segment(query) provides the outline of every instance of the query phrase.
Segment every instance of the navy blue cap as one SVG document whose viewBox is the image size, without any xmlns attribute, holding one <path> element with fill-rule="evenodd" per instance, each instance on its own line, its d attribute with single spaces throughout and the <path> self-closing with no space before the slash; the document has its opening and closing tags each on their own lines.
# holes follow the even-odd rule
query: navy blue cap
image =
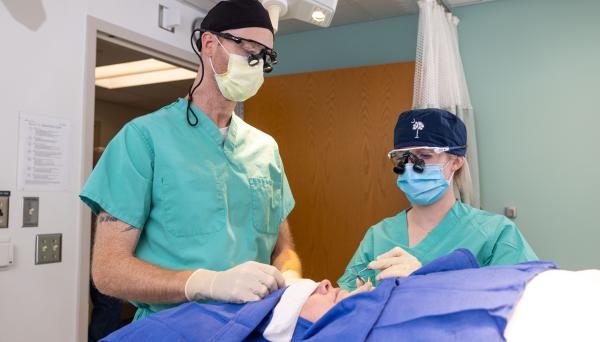
<svg viewBox="0 0 600 342">
<path fill-rule="evenodd" d="M 445 110 L 432 108 L 407 111 L 401 114 L 398 119 L 394 132 L 394 149 L 401 149 L 411 147 L 430 147 L 451 148 L 446 152 L 460 156 L 465 156 L 466 152 L 467 138 L 467 133 L 466 128 L 462 120 L 455 115 Z"/>
</svg>

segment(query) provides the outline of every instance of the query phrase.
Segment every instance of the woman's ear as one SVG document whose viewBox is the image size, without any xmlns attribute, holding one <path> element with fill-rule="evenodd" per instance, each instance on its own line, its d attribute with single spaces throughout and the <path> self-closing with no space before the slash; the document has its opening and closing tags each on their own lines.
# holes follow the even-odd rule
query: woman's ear
<svg viewBox="0 0 600 342">
<path fill-rule="evenodd" d="M 455 172 L 462 168 L 465 162 L 465 158 L 463 157 L 455 157 L 453 161 L 453 171 Z"/>
</svg>

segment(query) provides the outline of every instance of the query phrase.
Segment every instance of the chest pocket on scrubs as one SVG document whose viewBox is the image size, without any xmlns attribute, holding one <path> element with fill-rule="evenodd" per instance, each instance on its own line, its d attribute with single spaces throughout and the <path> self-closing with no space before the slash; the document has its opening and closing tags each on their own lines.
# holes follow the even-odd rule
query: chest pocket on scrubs
<svg viewBox="0 0 600 342">
<path fill-rule="evenodd" d="M 222 181 L 219 177 L 206 177 L 206 175 L 199 175 L 192 172 L 179 175 L 175 177 L 162 177 L 164 193 L 163 195 L 165 212 L 166 230 L 171 234 L 177 237 L 188 237 L 211 234 L 224 228 L 226 215 Z"/>
<path fill-rule="evenodd" d="M 268 178 L 249 178 L 249 183 L 251 191 L 252 218 L 253 226 L 257 231 L 270 234 L 278 234 L 278 227 L 281 222 L 282 210 L 282 205 L 281 184 L 274 182 Z"/>
</svg>

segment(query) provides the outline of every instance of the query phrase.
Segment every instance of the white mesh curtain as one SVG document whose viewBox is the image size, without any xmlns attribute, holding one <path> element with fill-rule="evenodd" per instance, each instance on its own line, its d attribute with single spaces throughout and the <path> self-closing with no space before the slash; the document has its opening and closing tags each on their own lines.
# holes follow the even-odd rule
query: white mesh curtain
<svg viewBox="0 0 600 342">
<path fill-rule="evenodd" d="M 460 193 L 461 200 L 475 207 L 480 208 L 479 172 L 478 167 L 476 138 L 473 113 L 465 78 L 462 61 L 460 56 L 457 30 L 458 18 L 445 10 L 436 0 L 419 0 L 419 22 L 414 87 L 413 102 L 413 108 L 439 108 L 447 110 L 458 116 L 464 121 L 467 128 L 468 140 L 467 159 L 470 167 L 472 183 L 472 193 Z"/>
</svg>

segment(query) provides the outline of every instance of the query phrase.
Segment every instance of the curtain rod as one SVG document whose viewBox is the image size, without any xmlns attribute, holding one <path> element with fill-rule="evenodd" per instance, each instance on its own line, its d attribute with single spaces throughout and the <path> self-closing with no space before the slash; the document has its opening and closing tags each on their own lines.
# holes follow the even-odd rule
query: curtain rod
<svg viewBox="0 0 600 342">
<path fill-rule="evenodd" d="M 442 6 L 446 11 L 446 12 L 451 13 L 452 13 L 452 12 L 449 7 L 445 2 L 444 0 L 436 0 L 438 4 Z"/>
</svg>

